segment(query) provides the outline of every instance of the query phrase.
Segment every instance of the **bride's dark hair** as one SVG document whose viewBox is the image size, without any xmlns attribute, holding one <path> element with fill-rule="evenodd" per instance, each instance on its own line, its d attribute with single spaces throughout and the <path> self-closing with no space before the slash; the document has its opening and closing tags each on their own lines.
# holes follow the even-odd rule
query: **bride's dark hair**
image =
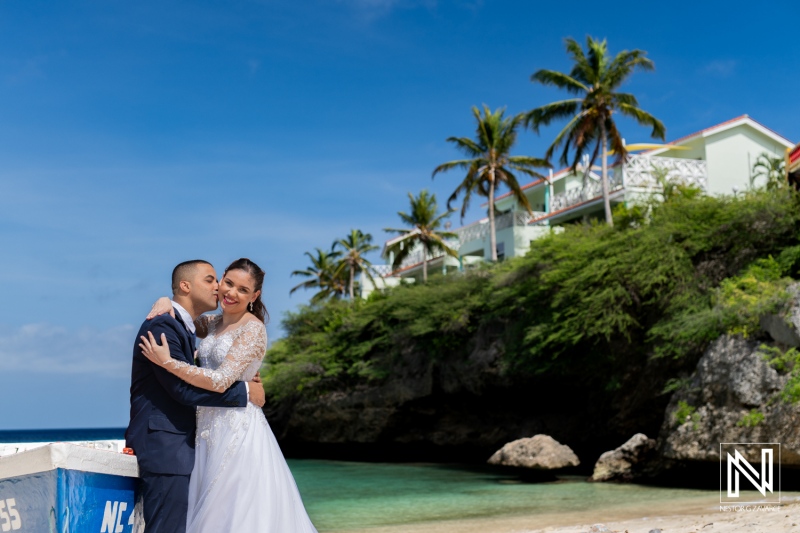
<svg viewBox="0 0 800 533">
<path fill-rule="evenodd" d="M 225 274 L 232 270 L 240 270 L 248 273 L 253 279 L 255 283 L 254 291 L 261 291 L 257 299 L 252 304 L 252 309 L 251 313 L 257 317 L 263 322 L 268 321 L 269 315 L 262 301 L 262 288 L 265 274 L 263 270 L 256 264 L 247 258 L 240 258 L 229 265 L 225 270 Z"/>
</svg>

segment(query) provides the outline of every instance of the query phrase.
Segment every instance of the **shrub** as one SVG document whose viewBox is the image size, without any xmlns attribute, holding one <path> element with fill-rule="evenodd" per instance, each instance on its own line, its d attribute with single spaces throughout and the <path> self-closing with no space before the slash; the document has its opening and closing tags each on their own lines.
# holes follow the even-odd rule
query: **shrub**
<svg viewBox="0 0 800 533">
<path fill-rule="evenodd" d="M 747 413 L 735 424 L 739 427 L 754 427 L 764 421 L 765 415 L 756 409 L 752 409 Z"/>
<path fill-rule="evenodd" d="M 693 429 L 696 430 L 701 416 L 696 411 L 695 407 L 682 400 L 678 401 L 678 407 L 673 414 L 674 423 L 679 426 L 691 421 Z"/>
<path fill-rule="evenodd" d="M 602 390 L 612 392 L 620 388 L 623 376 L 652 357 L 691 362 L 722 332 L 752 334 L 762 313 L 775 311 L 787 297 L 788 278 L 800 272 L 800 245 L 798 241 L 800 210 L 794 193 L 782 192 L 752 192 L 738 197 L 696 197 L 680 194 L 648 210 L 628 213 L 630 223 L 611 228 L 597 223 L 572 225 L 533 242 L 529 254 L 454 276 L 432 276 L 427 284 L 403 285 L 361 301 L 321 303 L 287 314 L 283 322 L 286 335 L 269 350 L 265 372 L 266 388 L 272 397 L 344 389 L 385 378 L 398 367 L 406 353 L 413 353 L 435 364 L 446 357 L 466 360 L 477 342 L 503 341 L 502 371 L 511 376 L 564 375 L 597 381 Z M 478 331 L 490 332 L 478 339 Z M 796 396 L 800 399 L 800 376 Z"/>
</svg>

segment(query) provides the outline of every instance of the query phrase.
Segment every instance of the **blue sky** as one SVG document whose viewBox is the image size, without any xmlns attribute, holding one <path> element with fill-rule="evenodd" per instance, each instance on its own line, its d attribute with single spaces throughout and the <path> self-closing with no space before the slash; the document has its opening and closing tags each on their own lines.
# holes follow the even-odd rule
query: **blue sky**
<svg viewBox="0 0 800 533">
<path fill-rule="evenodd" d="M 516 113 L 563 97 L 556 91 L 529 83 L 530 74 L 540 68 L 569 69 L 562 38 L 608 37 L 612 52 L 641 47 L 656 63 L 656 72 L 636 74 L 626 88 L 638 96 L 642 107 L 663 120 L 670 140 L 745 113 L 792 140 L 800 140 L 797 60 L 798 44 L 782 22 L 795 19 L 800 9 L 788 1 L 741 8 L 728 2 L 699 2 L 666 8 L 640 2 L 588 2 L 554 3 L 465 0 L 350 0 L 185 2 L 163 0 L 158 2 L 1 0 L 0 13 L 0 195 L 0 275 L 9 283 L 7 305 L 0 309 L 0 403 L 5 406 L 0 429 L 127 425 L 129 362 L 134 333 L 153 299 L 168 292 L 171 267 L 182 260 L 201 256 L 219 268 L 244 255 L 261 264 L 267 272 L 264 299 L 273 317 L 269 335 L 279 337 L 281 314 L 308 300 L 309 294 L 287 294 L 297 281 L 288 274 L 307 265 L 302 252 L 327 245 L 356 227 L 371 233 L 380 244 L 387 238 L 380 228 L 398 225 L 396 211 L 406 209 L 406 193 L 429 188 L 443 201 L 458 183 L 458 174 L 429 177 L 434 166 L 458 156 L 444 139 L 473 134 L 470 106 L 484 103 Z M 516 153 L 541 156 L 555 133 L 555 127 L 539 135 L 521 134 Z M 646 141 L 648 131 L 623 121 L 622 130 L 628 142 Z M 477 201 L 466 222 L 481 217 Z"/>
</svg>

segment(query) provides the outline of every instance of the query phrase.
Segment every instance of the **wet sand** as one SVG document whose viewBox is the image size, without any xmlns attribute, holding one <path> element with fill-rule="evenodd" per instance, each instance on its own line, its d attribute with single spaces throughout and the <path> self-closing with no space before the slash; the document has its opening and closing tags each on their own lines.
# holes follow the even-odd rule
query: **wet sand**
<svg viewBox="0 0 800 533">
<path fill-rule="evenodd" d="M 589 532 L 594 524 L 602 524 L 611 531 L 618 533 L 647 533 L 655 529 L 665 533 L 778 533 L 800 532 L 800 504 L 796 500 L 778 506 L 773 511 L 726 512 L 720 511 L 719 500 L 710 496 L 709 501 L 694 502 L 688 505 L 676 505 L 674 514 L 659 516 L 649 516 L 640 509 L 617 509 L 606 512 L 593 512 L 549 515 L 545 514 L 443 521 L 343 531 L 338 529 L 337 533 L 582 533 Z"/>
</svg>

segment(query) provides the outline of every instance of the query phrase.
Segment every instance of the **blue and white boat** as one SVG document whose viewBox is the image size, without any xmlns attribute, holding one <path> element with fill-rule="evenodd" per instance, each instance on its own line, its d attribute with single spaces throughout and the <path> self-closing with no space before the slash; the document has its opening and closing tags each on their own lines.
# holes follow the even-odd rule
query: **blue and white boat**
<svg viewBox="0 0 800 533">
<path fill-rule="evenodd" d="M 113 451 L 96 449 L 69 443 L 52 443 L 0 457 L 0 532 L 66 533 L 133 533 L 135 490 L 138 467 L 135 457 Z"/>
</svg>

